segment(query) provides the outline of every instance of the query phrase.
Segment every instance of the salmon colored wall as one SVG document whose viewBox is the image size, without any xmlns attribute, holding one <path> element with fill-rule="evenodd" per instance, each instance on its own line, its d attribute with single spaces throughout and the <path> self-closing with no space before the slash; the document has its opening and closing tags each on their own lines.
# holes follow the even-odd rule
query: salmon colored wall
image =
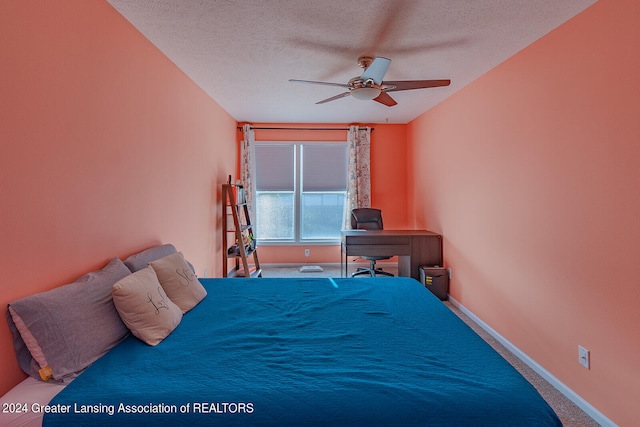
<svg viewBox="0 0 640 427">
<path fill-rule="evenodd" d="M 235 168 L 235 121 L 213 101 L 105 1 L 67 0 L 63 2 L 3 0 L 0 9 L 0 50 L 3 64 L 0 68 L 0 121 L 2 154 L 0 158 L 0 234 L 3 240 L 0 249 L 0 306 L 5 310 L 7 302 L 72 281 L 86 272 L 103 267 L 110 258 L 126 256 L 157 243 L 174 243 L 195 266 L 198 274 L 221 275 L 219 186 Z M 6 320 L 0 323 L 0 395 L 24 377 L 17 365 Z"/>
<path fill-rule="evenodd" d="M 445 263 L 452 268 L 451 295 L 619 426 L 640 425 L 637 399 L 640 394 L 640 309 L 640 190 L 640 29 L 640 4 L 634 0 L 602 0 L 408 125 L 409 152 L 416 160 L 411 164 L 414 223 L 444 234 Z M 578 365 L 578 344 L 591 350 L 591 370 Z"/>
<path fill-rule="evenodd" d="M 362 126 L 370 126 L 375 129 L 371 134 L 371 172 L 372 206 L 383 210 L 384 228 L 393 229 L 407 228 L 408 220 L 407 207 L 406 140 L 406 125 L 366 124 L 358 124 Z M 263 245 L 259 249 L 260 263 L 286 264 L 293 263 L 340 263 L 340 245 L 273 246 Z M 290 141 L 346 141 L 347 130 L 331 131 L 255 130 L 255 140 Z M 253 123 L 254 127 L 275 127 L 346 128 L 350 124 L 311 124 Z M 304 258 L 304 248 L 310 248 L 310 258 Z"/>
</svg>

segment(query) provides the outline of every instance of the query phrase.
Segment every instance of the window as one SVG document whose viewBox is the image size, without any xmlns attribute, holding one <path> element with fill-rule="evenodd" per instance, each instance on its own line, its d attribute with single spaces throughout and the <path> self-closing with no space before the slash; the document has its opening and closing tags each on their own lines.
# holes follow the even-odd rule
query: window
<svg viewBox="0 0 640 427">
<path fill-rule="evenodd" d="M 347 143 L 332 143 L 310 142 L 301 143 L 285 142 L 257 142 L 255 148 L 256 180 L 256 236 L 260 242 L 300 243 L 305 242 L 335 242 L 339 240 L 343 222 L 346 193 L 347 171 Z"/>
</svg>

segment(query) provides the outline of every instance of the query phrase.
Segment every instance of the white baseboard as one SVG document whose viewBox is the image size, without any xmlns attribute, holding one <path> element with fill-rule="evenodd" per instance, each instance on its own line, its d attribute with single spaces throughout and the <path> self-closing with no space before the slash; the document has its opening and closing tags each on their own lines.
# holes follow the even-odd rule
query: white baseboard
<svg viewBox="0 0 640 427">
<path fill-rule="evenodd" d="M 457 308 L 472 320 L 485 331 L 499 342 L 524 363 L 532 369 L 566 397 L 602 426 L 611 427 L 617 427 L 617 425 L 562 382 L 534 360 L 510 342 L 487 324 L 452 297 L 449 295 L 449 301 Z"/>
<path fill-rule="evenodd" d="M 261 263 L 262 268 L 292 267 L 299 267 L 305 265 L 318 265 L 324 267 L 341 267 L 341 263 L 320 263 L 302 262 L 300 263 Z M 377 264 L 381 267 L 397 267 L 398 263 L 396 262 L 380 262 Z M 350 261 L 348 266 L 357 265 L 369 265 L 369 261 L 358 260 L 360 261 Z"/>
<path fill-rule="evenodd" d="M 319 263 L 303 262 L 298 263 L 261 263 L 261 268 L 296 268 L 305 265 L 317 265 L 325 267 L 340 267 L 340 263 Z"/>
</svg>

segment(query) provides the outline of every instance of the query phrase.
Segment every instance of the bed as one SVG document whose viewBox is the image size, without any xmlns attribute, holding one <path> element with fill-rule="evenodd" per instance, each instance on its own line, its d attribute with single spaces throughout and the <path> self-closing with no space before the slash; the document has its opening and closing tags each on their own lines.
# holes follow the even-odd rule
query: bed
<svg viewBox="0 0 640 427">
<path fill-rule="evenodd" d="M 518 372 L 414 278 L 384 278 L 198 279 L 207 295 L 183 315 L 179 323 L 158 343 L 150 345 L 131 333 L 66 383 L 51 400 L 28 408 L 42 417 L 43 426 L 104 425 L 300 425 L 557 426 L 562 423 L 534 388 Z"/>
</svg>

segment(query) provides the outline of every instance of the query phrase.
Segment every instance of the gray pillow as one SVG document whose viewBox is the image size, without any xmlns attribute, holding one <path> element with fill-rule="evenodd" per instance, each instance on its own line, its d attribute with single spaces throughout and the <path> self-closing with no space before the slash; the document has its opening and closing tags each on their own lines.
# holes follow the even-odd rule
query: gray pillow
<svg viewBox="0 0 640 427">
<path fill-rule="evenodd" d="M 155 246 L 132 255 L 125 259 L 124 263 L 132 273 L 147 267 L 150 262 L 155 261 L 177 252 L 177 250 L 173 244 L 164 244 L 162 245 Z M 192 264 L 187 261 L 190 268 L 195 274 L 195 270 Z"/>
<path fill-rule="evenodd" d="M 74 282 L 48 291 L 23 298 L 9 304 L 7 315 L 11 329 L 14 334 L 14 344 L 20 366 L 28 375 L 45 380 L 52 379 L 64 382 L 72 378 L 121 341 L 129 332 L 117 313 L 112 297 L 112 285 L 132 272 L 117 258 L 113 258 L 103 269 L 86 274 Z"/>
<path fill-rule="evenodd" d="M 124 260 L 124 263 L 132 273 L 147 267 L 148 263 L 164 257 L 177 252 L 176 248 L 171 244 L 165 244 L 152 247 L 130 256 Z"/>
</svg>

